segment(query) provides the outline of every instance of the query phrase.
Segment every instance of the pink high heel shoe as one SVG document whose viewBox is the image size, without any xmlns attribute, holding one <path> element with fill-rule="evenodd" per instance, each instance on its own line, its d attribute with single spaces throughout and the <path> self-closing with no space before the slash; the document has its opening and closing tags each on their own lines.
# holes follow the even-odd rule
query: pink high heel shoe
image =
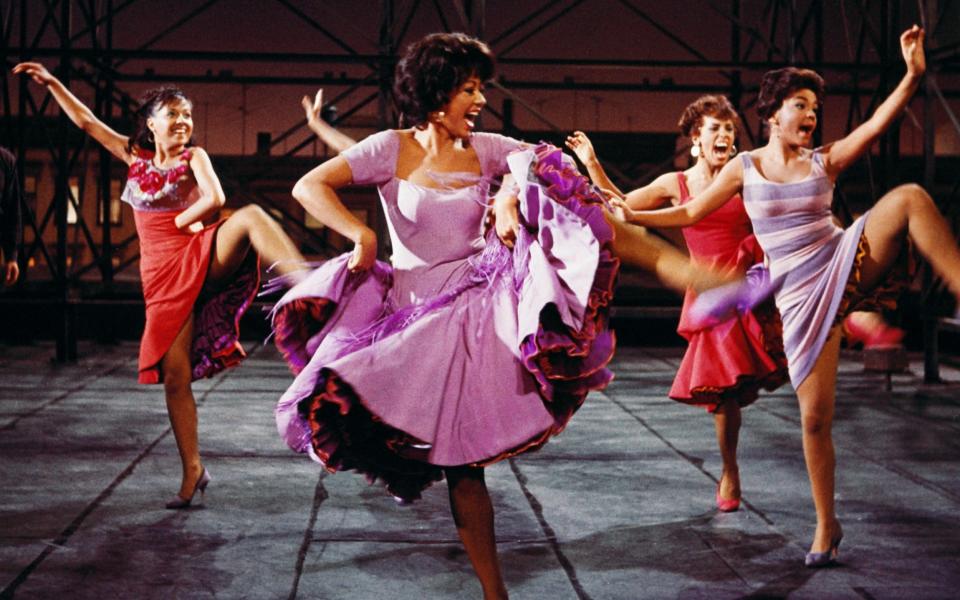
<svg viewBox="0 0 960 600">
<path fill-rule="evenodd" d="M 165 508 L 174 510 L 179 509 L 184 509 L 190 506 L 193 499 L 199 490 L 202 502 L 207 486 L 212 478 L 204 466 L 201 476 L 197 481 L 189 498 L 182 497 L 179 493 L 170 501 L 166 503 Z"/>
<path fill-rule="evenodd" d="M 866 327 L 854 320 L 852 315 L 848 315 L 843 321 L 843 330 L 850 345 L 861 343 L 864 348 L 872 348 L 895 347 L 901 345 L 905 333 L 903 329 L 891 326 L 881 321 L 875 327 Z"/>
<path fill-rule="evenodd" d="M 718 511 L 726 513 L 738 511 L 741 502 L 740 498 L 726 499 L 722 498 L 720 491 L 722 481 L 722 477 L 717 486 L 715 500 Z"/>
</svg>

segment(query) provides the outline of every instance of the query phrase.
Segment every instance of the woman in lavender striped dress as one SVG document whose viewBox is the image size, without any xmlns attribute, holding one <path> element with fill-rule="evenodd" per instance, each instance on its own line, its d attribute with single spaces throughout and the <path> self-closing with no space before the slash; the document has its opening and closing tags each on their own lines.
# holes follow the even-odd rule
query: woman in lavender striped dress
<svg viewBox="0 0 960 600">
<path fill-rule="evenodd" d="M 908 252 L 910 242 L 927 259 L 956 296 L 960 297 L 960 250 L 948 226 L 927 193 L 916 185 L 901 185 L 883 196 L 870 211 L 844 231 L 834 224 L 830 209 L 834 185 L 838 174 L 858 160 L 903 111 L 925 72 L 924 31 L 915 25 L 900 36 L 907 71 L 902 81 L 870 118 L 843 139 L 810 151 L 823 89 L 822 79 L 813 71 L 789 67 L 769 72 L 763 77 L 757 109 L 771 130 L 768 144 L 744 155 L 725 166 L 709 188 L 687 204 L 656 211 L 632 211 L 623 201 L 612 201 L 625 220 L 652 227 L 691 226 L 741 192 L 755 233 L 767 257 L 772 279 L 781 282 L 775 301 L 781 313 L 791 381 L 797 391 L 801 411 L 804 454 L 817 515 L 817 527 L 805 564 L 814 568 L 834 562 L 843 532 L 834 512 L 834 482 L 835 460 L 831 435 L 840 334 L 839 320 L 854 309 L 861 310 L 877 299 Z"/>
</svg>

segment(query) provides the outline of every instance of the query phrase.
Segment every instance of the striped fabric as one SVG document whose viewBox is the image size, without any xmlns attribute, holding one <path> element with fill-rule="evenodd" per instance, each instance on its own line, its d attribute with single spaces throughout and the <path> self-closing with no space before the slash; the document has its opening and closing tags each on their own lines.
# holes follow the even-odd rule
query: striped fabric
<svg viewBox="0 0 960 600">
<path fill-rule="evenodd" d="M 776 293 L 775 299 L 782 318 L 785 350 L 792 384 L 796 388 L 805 380 L 816 362 L 835 319 L 854 260 L 867 215 L 860 217 L 846 230 L 837 227 L 832 218 L 831 207 L 834 185 L 826 175 L 820 152 L 813 152 L 811 173 L 801 181 L 789 183 L 770 182 L 760 174 L 748 152 L 742 153 L 744 205 L 753 225 L 754 232 L 767 257 L 771 278 L 783 278 L 783 283 Z"/>
</svg>

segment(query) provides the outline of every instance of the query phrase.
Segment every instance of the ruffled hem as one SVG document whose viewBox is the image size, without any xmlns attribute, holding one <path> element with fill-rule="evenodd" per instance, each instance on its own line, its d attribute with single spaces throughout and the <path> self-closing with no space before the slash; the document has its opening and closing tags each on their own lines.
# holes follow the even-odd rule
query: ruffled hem
<svg viewBox="0 0 960 600">
<path fill-rule="evenodd" d="M 516 358 L 529 376 L 550 418 L 534 435 L 464 463 L 480 467 L 539 447 L 562 430 L 590 391 L 603 388 L 613 377 L 606 367 L 612 357 L 616 340 L 606 324 L 619 264 L 612 252 L 613 234 L 602 213 L 603 200 L 553 146 L 540 145 L 528 155 L 527 172 L 514 178 L 528 185 L 521 193 L 520 215 L 525 226 L 512 253 L 492 233 L 483 252 L 470 262 L 470 273 L 451 289 L 414 305 L 385 312 L 383 301 L 374 310 L 375 298 L 386 298 L 391 282 L 390 273 L 345 275 L 339 258 L 324 266 L 324 279 L 307 286 L 313 297 L 295 288 L 275 307 L 273 321 L 276 343 L 299 377 L 277 407 L 278 430 L 293 450 L 309 453 L 330 471 L 357 470 L 370 480 L 383 479 L 390 493 L 405 500 L 418 499 L 422 490 L 442 477 L 441 465 L 429 463 L 432 445 L 390 424 L 350 385 L 351 378 L 363 378 L 363 373 L 348 374 L 324 365 L 398 335 L 477 290 L 510 289 L 517 299 L 517 338 Z M 528 274 L 535 269 L 541 278 L 552 272 L 564 296 L 545 299 L 542 290 Z M 568 248 L 553 242 L 571 222 L 581 233 L 578 241 L 590 240 L 591 248 Z M 564 279 L 564 269 L 573 270 L 589 262 L 593 274 L 583 286 L 581 270 L 574 279 Z M 359 306 L 353 327 L 342 327 L 352 297 Z M 322 359 L 315 373 L 303 370 L 307 362 L 313 368 Z M 369 283 L 366 298 L 356 291 Z M 582 259 L 592 251 L 596 262 Z M 524 318 L 528 312 L 536 312 L 536 319 Z M 377 263 L 380 272 L 390 269 Z"/>
<path fill-rule="evenodd" d="M 761 389 L 771 391 L 778 388 L 789 380 L 786 356 L 783 349 L 782 328 L 778 312 L 770 301 L 757 306 L 753 311 L 736 317 L 743 322 L 743 335 L 746 339 L 735 352 L 745 356 L 742 362 L 736 365 L 726 365 L 721 361 L 711 361 L 711 369 L 695 369 L 692 364 L 693 357 L 702 354 L 708 356 L 728 356 L 733 353 L 728 348 L 729 344 L 714 339 L 709 330 L 697 333 L 690 337 L 690 346 L 682 361 L 669 395 L 673 400 L 706 408 L 710 412 L 715 412 L 721 403 L 733 398 L 742 408 L 751 404 L 757 399 Z"/>
</svg>

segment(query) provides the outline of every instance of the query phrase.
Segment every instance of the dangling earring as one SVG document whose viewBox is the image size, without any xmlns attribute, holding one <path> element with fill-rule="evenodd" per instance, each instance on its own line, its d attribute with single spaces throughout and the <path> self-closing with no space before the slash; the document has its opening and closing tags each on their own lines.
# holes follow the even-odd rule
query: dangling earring
<svg viewBox="0 0 960 600">
<path fill-rule="evenodd" d="M 155 143 L 153 132 L 148 130 L 147 134 L 147 138 L 148 142 L 153 143 Z"/>
<path fill-rule="evenodd" d="M 701 155 L 701 150 L 699 144 L 696 144 L 691 146 L 690 150 L 690 154 L 693 158 L 697 158 Z"/>
<path fill-rule="evenodd" d="M 736 155 L 738 151 L 737 147 L 735 145 L 731 145 L 730 149 L 729 150 L 729 156 L 731 157 Z"/>
</svg>

